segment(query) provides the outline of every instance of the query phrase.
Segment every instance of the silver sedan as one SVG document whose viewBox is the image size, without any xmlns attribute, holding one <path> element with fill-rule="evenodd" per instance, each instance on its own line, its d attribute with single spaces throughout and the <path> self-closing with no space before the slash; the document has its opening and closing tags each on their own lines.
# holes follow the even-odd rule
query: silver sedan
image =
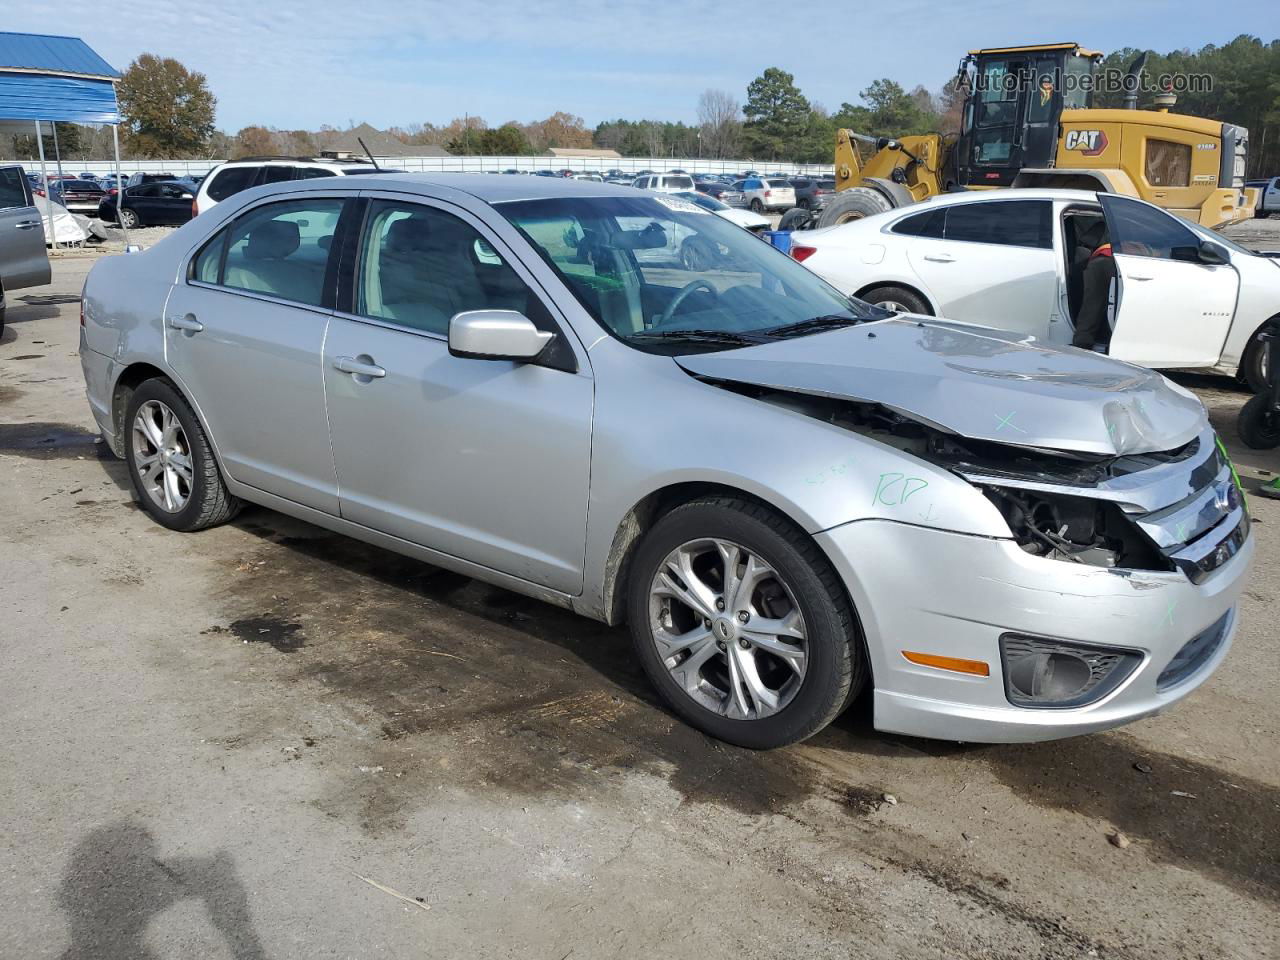
<svg viewBox="0 0 1280 960">
<path fill-rule="evenodd" d="M 922 736 L 990 742 L 1046 739 L 1108 728 L 1164 709 L 1203 682 L 1228 653 L 1253 542 L 1237 482 L 1197 399 L 1154 372 L 1009 333 L 879 310 L 845 296 L 773 248 L 686 200 L 602 184 L 546 178 L 391 175 L 314 180 L 245 191 L 184 226 L 144 253 L 100 260 L 86 280 L 81 354 L 90 405 L 110 449 L 126 459 L 141 504 L 159 524 L 189 532 L 230 520 L 246 500 L 611 623 L 629 622 L 637 657 L 672 710 L 699 728 L 731 742 L 764 749 L 817 733 L 869 685 L 877 728 Z"/>
</svg>

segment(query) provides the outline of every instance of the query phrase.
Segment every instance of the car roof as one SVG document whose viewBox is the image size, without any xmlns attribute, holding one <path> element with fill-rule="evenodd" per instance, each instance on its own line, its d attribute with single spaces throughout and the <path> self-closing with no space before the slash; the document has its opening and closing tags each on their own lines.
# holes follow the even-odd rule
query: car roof
<svg viewBox="0 0 1280 960">
<path fill-rule="evenodd" d="M 1098 196 L 1096 191 L 1060 188 L 1016 188 L 1010 187 L 979 190 L 963 190 L 951 193 L 936 195 L 919 202 L 925 204 L 946 205 L 998 200 L 1020 199 L 1025 200 L 1049 200 L 1076 201 L 1097 203 Z"/>
<path fill-rule="evenodd" d="M 562 177 L 512 176 L 487 176 L 483 174 L 402 172 L 364 175 L 350 174 L 343 178 L 340 189 L 410 192 L 420 192 L 425 196 L 434 196 L 438 188 L 454 190 L 468 194 L 488 204 L 519 200 L 582 197 L 636 197 L 638 191 L 630 186 Z M 270 185 L 271 192 L 288 193 L 336 189 L 330 177 Z M 260 194 L 266 187 L 257 187 L 243 193 Z"/>
</svg>

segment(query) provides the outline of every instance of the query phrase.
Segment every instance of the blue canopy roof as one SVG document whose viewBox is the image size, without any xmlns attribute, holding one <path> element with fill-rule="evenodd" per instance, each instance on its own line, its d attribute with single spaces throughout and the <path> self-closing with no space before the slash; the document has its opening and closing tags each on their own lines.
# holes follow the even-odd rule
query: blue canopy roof
<svg viewBox="0 0 1280 960">
<path fill-rule="evenodd" d="M 0 32 L 0 119 L 58 121 L 114 124 L 121 122 L 113 82 L 119 73 L 79 38 Z"/>
</svg>

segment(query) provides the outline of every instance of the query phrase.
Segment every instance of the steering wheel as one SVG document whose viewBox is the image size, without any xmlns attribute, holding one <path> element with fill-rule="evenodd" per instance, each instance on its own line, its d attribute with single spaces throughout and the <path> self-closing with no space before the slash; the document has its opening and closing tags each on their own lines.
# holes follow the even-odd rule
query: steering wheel
<svg viewBox="0 0 1280 960">
<path fill-rule="evenodd" d="M 704 278 L 698 278 L 685 285 L 676 295 L 663 315 L 662 322 L 657 326 L 663 326 L 675 317 L 678 309 L 687 298 L 698 289 L 703 289 L 709 292 L 713 298 L 719 298 L 719 291 L 710 281 Z"/>
</svg>

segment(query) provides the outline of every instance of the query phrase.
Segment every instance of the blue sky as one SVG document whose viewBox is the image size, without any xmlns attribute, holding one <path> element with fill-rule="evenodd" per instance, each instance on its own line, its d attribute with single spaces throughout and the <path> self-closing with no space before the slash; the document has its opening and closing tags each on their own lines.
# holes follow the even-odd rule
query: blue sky
<svg viewBox="0 0 1280 960">
<path fill-rule="evenodd" d="M 108 15 L 65 0 L 46 0 L 6 11 L 5 30 L 63 34 L 80 24 L 80 36 L 120 70 L 142 51 L 171 56 L 206 75 L 218 100 L 217 126 L 232 133 L 251 122 L 288 129 L 366 121 L 378 127 L 447 121 L 468 112 L 492 123 L 541 119 L 558 109 L 582 116 L 590 125 L 614 117 L 694 120 L 700 91 L 719 87 L 744 100 L 746 85 L 768 65 L 787 69 L 808 98 L 833 110 L 880 76 L 936 88 L 949 78 L 965 49 L 978 46 L 1071 40 L 1105 51 L 1127 46 L 1166 50 L 1227 42 L 1242 32 L 1280 37 L 1280 0 L 1239 0 L 1208 5 L 1190 0 L 970 0 L 961 4 L 897 0 L 894 18 L 878 24 L 877 12 L 850 14 L 850 3 L 818 0 L 797 4 L 729 4 L 721 14 L 712 5 L 666 0 L 531 3 L 527 0 L 359 2 L 348 0 L 219 0 L 178 5 L 168 0 L 133 0 Z"/>
</svg>

